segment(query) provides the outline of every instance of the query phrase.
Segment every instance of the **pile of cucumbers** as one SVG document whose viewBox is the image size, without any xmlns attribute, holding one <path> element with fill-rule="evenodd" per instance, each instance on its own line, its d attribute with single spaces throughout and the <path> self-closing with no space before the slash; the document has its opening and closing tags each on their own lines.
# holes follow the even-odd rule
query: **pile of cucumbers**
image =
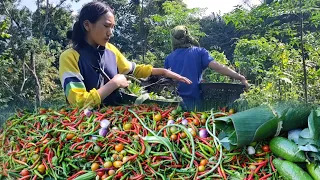
<svg viewBox="0 0 320 180">
<path fill-rule="evenodd" d="M 316 164 L 315 162 L 309 162 L 306 157 L 304 151 L 299 151 L 298 147 L 295 143 L 288 139 L 283 137 L 274 137 L 270 142 L 269 146 L 274 155 L 278 157 L 272 161 L 280 176 L 285 179 L 292 180 L 320 180 L 320 164 Z"/>
</svg>

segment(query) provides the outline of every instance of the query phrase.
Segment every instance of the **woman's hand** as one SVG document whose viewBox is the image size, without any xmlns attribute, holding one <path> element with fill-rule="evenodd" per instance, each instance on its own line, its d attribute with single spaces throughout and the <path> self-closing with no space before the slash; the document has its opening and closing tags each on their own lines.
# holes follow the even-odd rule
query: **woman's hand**
<svg viewBox="0 0 320 180">
<path fill-rule="evenodd" d="M 180 75 L 169 70 L 162 68 L 153 68 L 152 71 L 152 75 L 160 75 L 170 78 L 174 79 L 178 81 L 183 82 L 187 84 L 191 84 L 193 82 L 187 78 Z"/>
<path fill-rule="evenodd" d="M 241 76 L 240 80 L 243 85 L 245 85 L 245 90 L 248 91 L 249 89 L 249 85 L 245 77 L 241 75 Z"/>
<path fill-rule="evenodd" d="M 114 82 L 118 88 L 124 88 L 128 86 L 129 86 L 130 80 L 129 82 L 123 74 L 118 74 L 114 76 L 111 80 L 111 82 Z"/>
</svg>

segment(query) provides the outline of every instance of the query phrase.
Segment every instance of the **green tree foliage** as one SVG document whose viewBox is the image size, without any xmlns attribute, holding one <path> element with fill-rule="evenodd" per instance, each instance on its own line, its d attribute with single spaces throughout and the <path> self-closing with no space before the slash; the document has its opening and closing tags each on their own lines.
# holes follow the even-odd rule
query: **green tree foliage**
<svg viewBox="0 0 320 180">
<path fill-rule="evenodd" d="M 178 25 L 184 25 L 188 27 L 192 35 L 199 38 L 199 37 L 204 36 L 204 33 L 200 31 L 200 27 L 199 20 L 201 13 L 200 9 L 195 8 L 190 10 L 180 3 L 174 1 L 172 2 L 168 1 L 163 4 L 164 15 L 158 14 L 152 15 L 150 19 L 150 24 L 151 26 L 148 38 L 148 43 L 152 52 L 157 56 L 159 60 L 157 66 L 163 66 L 163 61 L 166 55 L 168 55 L 172 50 L 170 36 L 170 32 L 172 28 Z"/>
</svg>

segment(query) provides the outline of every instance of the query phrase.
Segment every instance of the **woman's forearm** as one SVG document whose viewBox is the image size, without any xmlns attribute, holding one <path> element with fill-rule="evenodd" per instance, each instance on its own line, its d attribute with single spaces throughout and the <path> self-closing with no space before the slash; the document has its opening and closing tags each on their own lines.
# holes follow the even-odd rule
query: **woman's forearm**
<svg viewBox="0 0 320 180">
<path fill-rule="evenodd" d="M 100 97 L 102 101 L 114 91 L 118 88 L 118 86 L 115 82 L 111 80 L 112 81 L 110 81 L 103 86 L 97 90 L 99 95 L 100 95 Z"/>
<path fill-rule="evenodd" d="M 228 67 L 219 63 L 215 61 L 213 61 L 209 63 L 209 67 L 219 73 L 230 77 L 234 79 L 241 80 L 245 79 L 245 77 L 236 72 Z"/>
<path fill-rule="evenodd" d="M 152 68 L 152 70 L 151 74 L 154 75 L 163 75 L 167 74 L 167 71 L 169 70 L 162 68 Z"/>
</svg>

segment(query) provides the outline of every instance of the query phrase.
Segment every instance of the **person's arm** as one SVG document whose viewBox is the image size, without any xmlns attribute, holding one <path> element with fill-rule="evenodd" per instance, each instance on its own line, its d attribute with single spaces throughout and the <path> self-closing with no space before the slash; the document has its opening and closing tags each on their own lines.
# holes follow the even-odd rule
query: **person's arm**
<svg viewBox="0 0 320 180">
<path fill-rule="evenodd" d="M 99 94 L 101 99 L 103 100 L 104 99 L 108 96 L 114 91 L 119 88 L 126 87 L 130 84 L 129 83 L 125 77 L 125 76 L 121 74 L 117 74 L 119 75 L 114 76 L 110 81 L 103 86 L 97 90 Z"/>
<path fill-rule="evenodd" d="M 159 75 L 174 79 L 185 83 L 190 84 L 193 82 L 187 78 L 180 75 L 169 70 L 162 68 L 153 68 L 151 74 L 154 75 Z"/>
<path fill-rule="evenodd" d="M 212 69 L 219 73 L 230 77 L 234 79 L 239 80 L 246 86 L 246 89 L 250 88 L 249 87 L 249 85 L 245 77 L 242 75 L 238 73 L 226 66 L 219 63 L 215 61 L 211 61 L 208 66 Z"/>
<path fill-rule="evenodd" d="M 188 79 L 188 78 L 180 76 L 180 75 L 173 72 L 165 69 L 163 68 L 155 68 L 154 69 L 152 65 L 148 65 L 142 64 L 138 65 L 132 62 L 128 61 L 116 47 L 109 43 L 108 43 L 106 47 L 107 48 L 115 53 L 116 56 L 119 73 L 124 74 L 131 74 L 137 78 L 144 78 L 148 77 L 152 75 L 160 75 L 168 77 L 189 84 L 193 83 Z"/>
<path fill-rule="evenodd" d="M 62 53 L 59 60 L 59 74 L 61 83 L 64 90 L 65 95 L 67 98 L 68 102 L 72 105 L 79 107 L 89 106 L 93 107 L 100 104 L 103 99 L 109 95 L 116 89 L 121 86 L 123 86 L 123 82 L 124 80 L 118 77 L 115 77 L 110 81 L 98 90 L 94 88 L 87 92 L 85 85 L 83 81 L 84 79 L 80 73 L 80 68 L 79 70 L 78 63 L 79 55 L 75 50 L 70 49 Z M 126 81 L 125 77 L 123 77 L 125 80 Z"/>
</svg>

